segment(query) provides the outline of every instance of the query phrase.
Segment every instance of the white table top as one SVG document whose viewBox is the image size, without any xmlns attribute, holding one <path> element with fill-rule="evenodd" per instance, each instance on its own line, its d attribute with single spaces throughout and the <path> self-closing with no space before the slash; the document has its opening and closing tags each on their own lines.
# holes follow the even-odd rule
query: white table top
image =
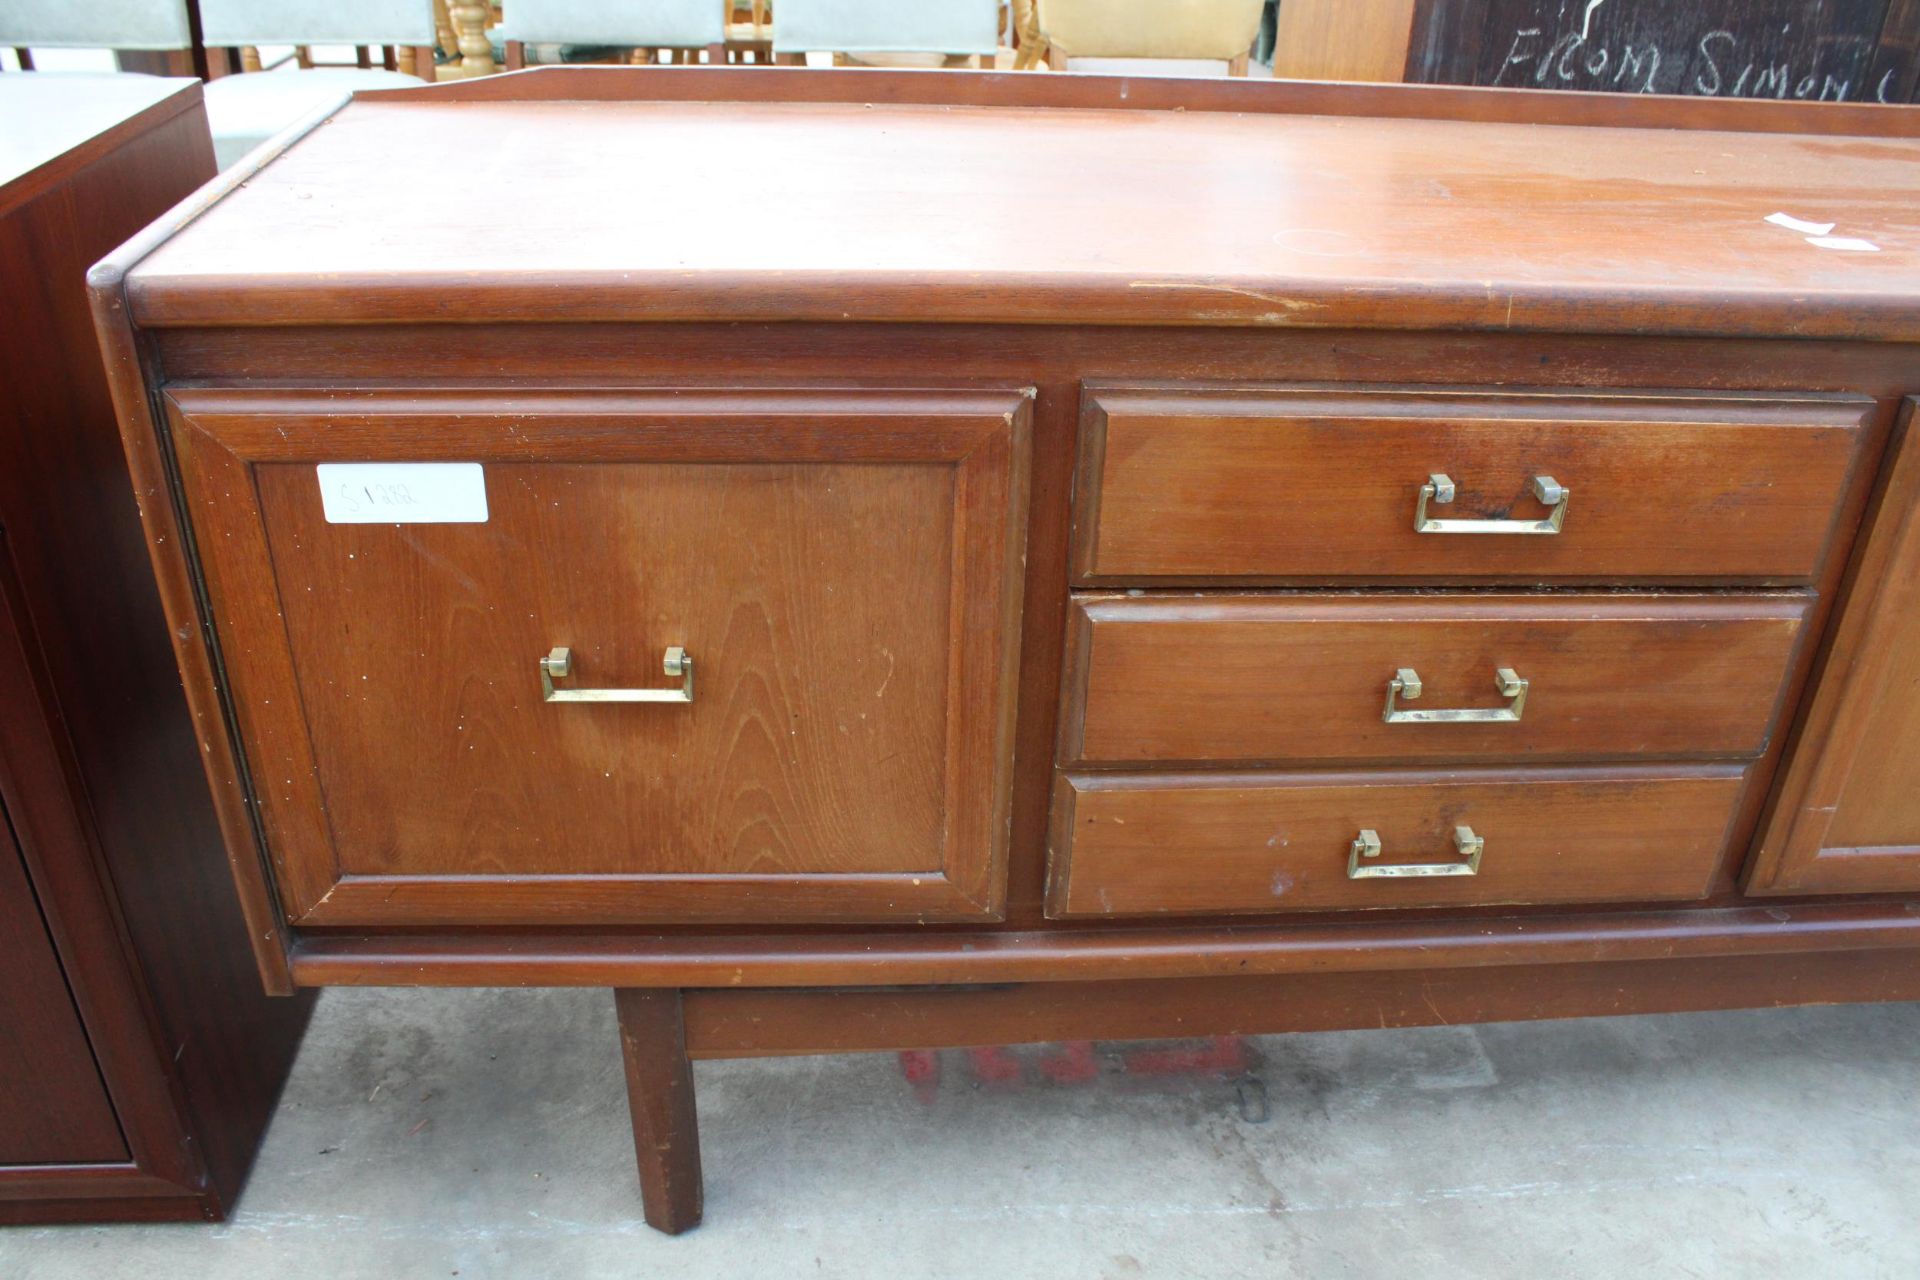
<svg viewBox="0 0 1920 1280">
<path fill-rule="evenodd" d="M 191 78 L 171 78 L 132 74 L 33 73 L 0 74 L 0 187 L 4 187 L 154 105 L 199 83 Z"/>
</svg>

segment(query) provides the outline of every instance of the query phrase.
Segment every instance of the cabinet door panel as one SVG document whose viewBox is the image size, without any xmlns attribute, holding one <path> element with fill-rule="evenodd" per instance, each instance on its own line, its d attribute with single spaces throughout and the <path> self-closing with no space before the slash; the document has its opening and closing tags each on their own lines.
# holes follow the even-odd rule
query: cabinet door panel
<svg viewBox="0 0 1920 1280">
<path fill-rule="evenodd" d="M 128 1160 L 128 1152 L 4 813 L 0 809 L 0 1165 L 103 1163 Z"/>
<path fill-rule="evenodd" d="M 636 922 L 978 918 L 998 910 L 1006 819 L 1011 669 L 1017 632 L 1026 398 L 1017 392 L 597 393 L 371 398 L 356 409 L 306 397 L 182 393 L 180 454 L 229 681 L 287 911 L 303 923 Z M 451 521 L 351 523 L 328 518 L 315 463 L 476 462 L 486 507 Z M 548 699 L 554 693 L 693 690 L 692 702 Z M 698 678 L 662 671 L 668 649 L 684 649 Z M 569 649 L 566 671 L 542 674 L 542 658 Z"/>
<path fill-rule="evenodd" d="M 1872 512 L 1835 629 L 1750 870 L 1746 887 L 1751 894 L 1920 891 L 1920 787 L 1916 787 L 1915 761 L 1920 759 L 1920 441 L 1909 400 L 1893 445 L 1893 462 Z"/>
</svg>

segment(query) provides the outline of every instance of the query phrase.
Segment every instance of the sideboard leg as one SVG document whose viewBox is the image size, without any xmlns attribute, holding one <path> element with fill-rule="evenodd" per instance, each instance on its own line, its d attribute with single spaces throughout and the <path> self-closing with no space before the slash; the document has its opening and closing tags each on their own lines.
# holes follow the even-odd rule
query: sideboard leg
<svg viewBox="0 0 1920 1280">
<path fill-rule="evenodd" d="M 693 1078 L 685 1043 L 681 995 L 678 989 L 617 989 L 615 993 L 645 1221 L 666 1234 L 678 1234 L 699 1225 L 703 1213 L 703 1194 Z"/>
</svg>

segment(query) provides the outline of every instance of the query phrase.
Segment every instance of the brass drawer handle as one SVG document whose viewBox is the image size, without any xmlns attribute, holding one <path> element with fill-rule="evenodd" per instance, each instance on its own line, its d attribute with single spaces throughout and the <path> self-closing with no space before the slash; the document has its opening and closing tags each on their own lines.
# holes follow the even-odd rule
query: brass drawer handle
<svg viewBox="0 0 1920 1280">
<path fill-rule="evenodd" d="M 1536 499 L 1552 508 L 1547 518 L 1539 520 L 1491 519 L 1441 519 L 1428 517 L 1428 504 L 1443 505 L 1455 501 L 1456 487 L 1451 478 L 1442 473 L 1433 473 L 1420 490 L 1414 521 L 1415 532 L 1425 534 L 1480 534 L 1555 535 L 1562 530 L 1571 493 L 1548 475 L 1533 476 L 1530 487 Z"/>
<path fill-rule="evenodd" d="M 1510 699 L 1509 705 L 1498 708 L 1409 710 L 1396 706 L 1398 698 L 1413 700 L 1422 696 L 1422 682 L 1413 668 L 1400 668 L 1388 684 L 1383 719 L 1387 723 L 1513 723 L 1521 720 L 1529 685 L 1514 669 L 1502 667 L 1496 670 L 1496 687 L 1501 696 Z"/>
<path fill-rule="evenodd" d="M 1466 861 L 1459 862 L 1361 866 L 1362 859 L 1374 859 L 1381 854 L 1382 846 L 1377 831 L 1364 828 L 1351 843 L 1347 874 L 1349 879 L 1423 877 L 1447 877 L 1472 876 L 1477 874 L 1484 849 L 1484 840 L 1476 835 L 1470 826 L 1461 825 L 1454 828 L 1454 844 Z"/>
<path fill-rule="evenodd" d="M 570 648 L 564 646 L 555 648 L 538 662 L 544 702 L 644 702 L 691 703 L 694 699 L 694 668 L 692 656 L 683 647 L 675 646 L 666 649 L 663 664 L 665 675 L 683 677 L 682 687 L 675 689 L 630 689 L 613 688 L 555 689 L 554 679 L 569 677 L 571 667 Z"/>
</svg>

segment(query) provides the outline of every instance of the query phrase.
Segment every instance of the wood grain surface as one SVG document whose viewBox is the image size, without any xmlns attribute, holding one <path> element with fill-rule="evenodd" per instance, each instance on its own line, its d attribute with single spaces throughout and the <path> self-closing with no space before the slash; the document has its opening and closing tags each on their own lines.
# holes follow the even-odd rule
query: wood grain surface
<svg viewBox="0 0 1920 1280">
<path fill-rule="evenodd" d="M 142 325 L 316 322 L 796 319 L 1307 326 L 1913 338 L 1920 330 L 1906 301 L 1920 286 L 1920 240 L 1905 213 L 1920 192 L 1920 141 L 1307 115 L 1241 113 L 800 102 L 468 101 L 429 89 L 409 98 L 369 97 L 347 107 L 152 253 L 127 282 Z M 1878 253 L 1827 251 L 1764 219 L 1783 210 L 1875 243 Z M 779 191 L 779 214 L 742 238 L 736 213 Z M 528 96 L 595 82 L 563 75 L 519 85 Z M 601 164 L 604 156 L 645 151 L 647 167 Z M 410 164 L 365 167 L 367 155 L 407 155 Z M 513 201 L 470 199 L 472 190 L 513 190 Z M 631 78 L 626 92 L 644 96 L 655 81 Z"/>
<path fill-rule="evenodd" d="M 64 1019 L 79 1011 L 88 1061 L 57 1052 L 58 1031 L 9 1015 L 0 1036 L 38 1051 L 27 1091 L 0 1096 L 0 1136 L 73 1124 L 71 1150 L 29 1165 L 0 1165 L 0 1221 L 217 1219 L 238 1195 L 313 1003 L 311 994 L 280 1000 L 263 993 L 201 762 L 202 745 L 184 700 L 116 425 L 116 405 L 89 313 L 88 266 L 214 174 L 214 155 L 198 84 L 161 80 L 93 96 L 94 109 L 52 118 L 85 87 L 34 74 L 0 95 L 0 135 L 30 148 L 77 124 L 69 149 L 13 177 L 0 196 L 0 590 L 0 794 L 24 865 L 42 941 L 50 937 L 67 995 Z M 104 1147 L 92 1108 L 102 1085 L 112 1106 L 113 1150 Z M 0 963 L 0 986 L 34 981 L 24 961 Z M 0 934 L 31 947 L 33 929 L 14 914 Z M 98 107 L 117 98 L 125 118 L 108 126 Z M 120 377 L 139 386 L 139 368 L 127 362 Z"/>
<path fill-rule="evenodd" d="M 1794 399 L 1477 393 L 1443 389 L 1193 387 L 1095 388 L 1087 392 L 1075 504 L 1075 568 L 1082 581 L 1107 583 L 1343 577 L 1371 581 L 1423 578 L 1510 578 L 1518 581 L 1649 580 L 1697 577 L 1799 581 L 1811 575 L 1833 527 L 1835 500 L 1872 404 L 1853 396 Z M 1542 520 L 1549 511 L 1529 490 L 1533 476 L 1549 475 L 1572 494 L 1562 529 L 1552 536 L 1418 534 L 1414 528 L 1419 491 L 1433 473 L 1447 474 L 1458 487 L 1454 503 L 1428 506 L 1428 517 Z"/>
<path fill-rule="evenodd" d="M 1271 70 L 1275 78 L 1396 82 L 1404 78 L 1416 0 L 1378 0 L 1361 6 L 1337 0 L 1293 0 L 1278 9 Z"/>
<path fill-rule="evenodd" d="M 677 990 L 619 989 L 615 996 L 645 1221 L 666 1234 L 679 1234 L 700 1224 L 704 1201 L 693 1075 L 687 1057 L 681 995 Z"/>
<path fill-rule="evenodd" d="M 1678 1012 L 1724 1008 L 1920 998 L 1920 951 L 1885 950 L 1799 955 L 1713 957 L 1451 970 L 1303 973 L 1285 975 L 938 987 L 912 992 L 874 988 L 810 990 L 697 989 L 684 993 L 685 1038 L 695 1059 L 862 1052 L 1079 1040 L 1130 1041 L 1169 1036 L 1244 1035 L 1496 1022 L 1537 1018 Z"/>
<path fill-rule="evenodd" d="M 304 396 L 183 395 L 181 456 L 256 776 L 265 781 L 263 818 L 291 913 L 310 922 L 866 918 L 992 915 L 1003 892 L 1008 668 L 1014 647 L 1027 400 L 1019 392 L 658 394 L 392 397 L 348 405 Z M 483 461 L 489 517 L 481 523 L 338 525 L 323 517 L 314 461 Z M 662 687 L 661 653 L 682 645 L 696 661 L 693 704 L 543 704 L 537 662 L 555 646 L 572 647 L 577 687 Z"/>
<path fill-rule="evenodd" d="M 1920 948 L 1920 915 L 1902 901 L 1856 899 L 1607 911 L 1367 912 L 1345 919 L 1119 922 L 1107 927 L 1065 926 L 980 932 L 930 928 L 808 934 L 651 932 L 627 930 L 402 932 L 303 931 L 291 960 L 301 985 L 409 986 L 777 987 L 1059 982 L 1350 971 L 1471 969 L 1524 964 L 1607 963 L 1736 955 L 1776 957 Z"/>
<path fill-rule="evenodd" d="M 91 279 L 151 549 L 262 971 L 270 984 L 589 984 L 617 988 L 647 1219 L 678 1231 L 701 1212 L 689 1052 L 802 1051 L 1009 1031 L 1162 1035 L 1200 1024 L 1269 1028 L 1902 995 L 1920 919 L 1902 899 L 1742 902 L 1735 884 L 1898 405 L 1920 376 L 1913 120 L 1871 108 L 1624 103 L 1300 85 L 1192 87 L 1070 77 L 625 76 L 588 71 L 360 97 L 137 239 Z M 319 462 L 480 462 L 491 510 L 481 523 L 341 525 L 325 519 L 312 466 Z M 1493 665 L 1521 668 L 1534 698 L 1517 731 L 1382 726 L 1383 679 L 1419 666 L 1430 706 L 1467 704 Z M 1446 538 L 1412 531 L 1416 489 L 1443 470 L 1460 486 L 1447 518 L 1538 518 L 1527 482 L 1549 474 L 1573 493 L 1570 523 L 1554 538 Z M 538 657 L 567 645 L 576 686 L 660 685 L 659 653 L 678 643 L 696 659 L 694 706 L 541 703 Z M 1459 826 L 1486 841 L 1477 875 L 1354 880 L 1346 849 L 1362 827 L 1381 833 L 1385 865 L 1455 862 Z M 1765 220 L 1779 211 L 1873 242 L 1851 254 Z M 942 1007 L 940 985 L 1047 983 Z M 1073 587 L 1171 588 L 1145 600 L 1073 595 Z M 792 1000 L 749 987 L 885 987 Z M 1883 794 L 1896 771 L 1857 768 Z"/>
<path fill-rule="evenodd" d="M 0 212 L 57 187 L 85 167 L 180 115 L 194 115 L 196 124 L 203 119 L 204 106 L 201 85 L 189 79 L 129 75 L 112 76 L 19 75 L 0 81 L 0 85 Z"/>
<path fill-rule="evenodd" d="M 1062 775 L 1056 793 L 1049 910 L 1059 916 L 1406 908 L 1440 905 L 1654 900 L 1704 897 L 1724 844 L 1745 771 L 1731 765 L 1593 770 L 1432 773 L 1203 775 Z M 1465 823 L 1486 843 L 1478 875 L 1349 880 L 1348 847 L 1363 828 L 1376 830 L 1384 846 L 1379 865 L 1460 863 L 1452 836 Z"/>
<path fill-rule="evenodd" d="M 402 379 L 524 392 L 529 379 L 553 388 L 684 382 L 691 371 L 747 386 L 759 380 L 830 383 L 856 367 L 873 380 L 909 385 L 933 366 L 1003 385 L 1035 384 L 1033 501 L 1029 526 L 1006 932 L 1042 928 L 1046 835 L 1068 584 L 1067 519 L 1082 379 L 1195 382 L 1365 379 L 1387 384 L 1533 385 L 1543 381 L 1593 392 L 1628 389 L 1656 396 L 1680 382 L 1722 393 L 1762 391 L 1789 398 L 1807 390 L 1871 395 L 1878 404 L 1843 486 L 1831 546 L 1823 553 L 1809 633 L 1821 628 L 1901 390 L 1920 373 L 1911 347 L 1786 340 L 1740 342 L 1582 336 L 1297 332 L 1279 336 L 1232 330 L 837 324 L 640 326 L 552 324 L 461 329 L 462 343 L 432 325 L 156 331 L 142 335 L 173 378 L 239 386 L 269 368 L 286 378 L 356 387 L 395 385 Z M 358 939 L 309 972 L 381 982 L 406 971 L 458 982 L 460 974 L 605 973 L 611 982 L 644 983 L 687 970 L 658 932 L 642 931 L 624 943 L 603 935 L 585 968 L 548 944 L 509 956 L 483 937 L 470 963 L 442 964 L 438 947 L 421 938 Z M 1779 738 L 1756 774 L 1713 902 L 1724 908 L 1737 901 L 1736 881 Z M 184 584 L 178 536 L 150 503 L 156 559 Z M 849 932 L 833 943 L 889 965 L 908 963 L 884 943 Z M 1794 699 L 1813 648 L 1803 644 L 1794 658 L 1787 698 Z M 180 617 L 189 655 L 197 650 L 198 616 L 190 605 Z M 208 739 L 209 760 L 231 747 L 222 732 Z M 250 833 L 234 857 L 258 859 Z M 703 955 L 711 944 L 689 939 L 686 951 Z M 221 773 L 223 794 L 234 794 L 231 773 Z M 510 373 L 502 370 L 501 351 L 514 352 Z M 276 906 L 250 897 L 271 918 Z M 863 966 L 863 982 L 881 970 Z"/>
<path fill-rule="evenodd" d="M 1007 930 L 1041 927 L 1046 835 L 1068 584 L 1067 518 L 1083 379 L 1217 383 L 1225 379 L 1330 381 L 1364 375 L 1370 383 L 1528 386 L 1544 381 L 1594 392 L 1628 389 L 1654 396 L 1680 382 L 1722 393 L 1763 391 L 1790 398 L 1807 390 L 1871 395 L 1878 404 L 1843 486 L 1831 543 L 1821 561 L 1809 633 L 1821 628 L 1901 390 L 1920 374 L 1912 348 L 1786 340 L 1739 342 L 1581 336 L 1295 332 L 1278 337 L 1244 330 L 840 325 L 549 325 L 463 328 L 459 344 L 432 326 L 152 331 L 142 336 L 173 378 L 239 386 L 268 368 L 289 379 L 365 387 L 416 379 L 438 386 L 490 387 L 523 393 L 530 378 L 553 388 L 684 382 L 691 371 L 749 386 L 756 380 L 829 383 L 856 367 L 873 380 L 909 385 L 933 366 L 1003 385 L 1036 384 L 1033 502 L 1029 523 Z M 175 586 L 187 583 L 169 507 L 149 503 L 155 555 Z M 654 933 L 635 935 L 633 955 L 662 956 L 657 966 L 638 963 L 616 970 L 629 983 L 674 970 Z M 417 945 L 389 939 L 367 954 L 368 977 L 378 977 Z M 1732 904 L 1747 836 L 1737 833 L 1714 901 Z M 1778 745 L 1776 739 L 1743 806 L 1740 833 L 1751 830 Z M 197 612 L 189 605 L 179 616 L 187 656 L 199 655 Z M 1794 659 L 1787 698 L 1794 699 L 1813 648 L 1803 644 Z M 256 867 L 258 855 L 250 832 L 233 856 Z M 206 742 L 209 761 L 232 748 L 223 731 Z M 260 894 L 247 899 L 272 918 L 276 904 Z M 235 795 L 232 773 L 221 771 L 220 795 Z M 344 960 L 326 969 L 335 981 L 352 966 Z M 510 375 L 500 368 L 501 351 L 514 352 Z M 441 972 L 431 954 L 420 955 L 425 971 Z"/>
<path fill-rule="evenodd" d="M 1787 666 L 1811 600 L 1801 595 L 1537 595 L 1396 593 L 1357 595 L 1286 593 L 1263 595 L 1076 595 L 1071 608 L 1060 758 L 1063 764 L 1445 760 L 1517 761 L 1644 756 L 1748 756 L 1763 750 L 1779 708 Z M 1405 710 L 1504 708 L 1494 672 L 1510 667 L 1529 683 L 1520 721 L 1504 723 L 1385 723 L 1383 717 L 1387 685 L 1403 666 L 1417 671 L 1425 687 L 1419 700 L 1397 700 Z"/>
<path fill-rule="evenodd" d="M 108 1096 L 4 812 L 0 808 L 0 975 L 0 1025 L 8 1028 L 0 1046 L 0 1166 L 124 1162 L 130 1158 Z"/>
<path fill-rule="evenodd" d="M 239 748 L 230 735 L 231 709 L 216 682 L 217 654 L 201 608 L 203 598 L 198 569 L 180 558 L 191 542 L 171 461 L 163 452 L 164 417 L 148 380 L 157 372 L 148 334 L 136 332 L 126 292 L 126 272 L 160 244 L 246 182 L 337 107 L 329 103 L 217 174 L 203 110 L 180 122 L 183 146 L 192 148 L 193 161 L 180 156 L 164 167 L 173 182 L 176 204 L 138 229 L 84 271 L 85 287 L 108 398 L 120 430 L 122 452 L 182 690 L 200 750 L 200 761 L 261 986 L 267 995 L 286 997 L 295 993 L 287 962 L 288 934 L 258 839 L 258 825 Z"/>
<path fill-rule="evenodd" d="M 536 68 L 519 75 L 457 80 L 432 86 L 430 95 L 409 89 L 361 91 L 355 100 L 374 102 L 492 103 L 538 101 L 784 102 L 1283 114 L 1473 122 L 1872 137 L 1920 137 L 1920 121 L 1883 105 L 1691 98 L 1657 95 L 1582 95 L 1526 89 L 1481 89 L 1435 85 L 1386 86 L 1304 81 L 1082 74 L 1037 76 L 1020 72 L 977 72 L 938 75 L 866 67 L 823 69 L 676 66 L 652 68 L 569 66 Z"/>
<path fill-rule="evenodd" d="M 1317 919 L 1256 940 L 1206 927 L 1108 939 L 1089 924 L 1045 926 L 1042 914 L 1045 833 L 1067 594 L 1067 508 L 1081 382 L 1088 379 L 1160 379 L 1192 383 L 1325 381 L 1663 393 L 1678 387 L 1794 398 L 1807 391 L 1873 396 L 1878 402 L 1841 477 L 1830 534 L 1813 554 L 1811 633 L 1821 628 L 1895 401 L 1920 373 L 1911 346 L 1830 341 L 1802 324 L 1825 307 L 1772 309 L 1765 339 L 1681 340 L 1655 336 L 1670 313 L 1636 301 L 1632 332 L 1575 332 L 1626 321 L 1570 298 L 1553 333 L 1315 329 L 1260 334 L 1225 319 L 1216 327 L 1104 325 L 1064 285 L 1057 296 L 1072 325 L 941 324 L 940 305 L 977 305 L 993 281 L 925 292 L 898 313 L 915 324 L 865 324 L 872 298 L 851 286 L 806 324 L 779 297 L 790 284 L 764 273 L 737 287 L 779 322 L 738 324 L 725 306 L 678 324 L 583 323 L 592 313 L 526 305 L 526 323 L 509 325 L 423 301 L 434 290 L 402 277 L 361 299 L 378 326 L 330 325 L 329 314 L 262 294 L 248 313 L 222 313 L 212 328 L 150 328 L 138 335 L 152 376 L 240 385 L 269 375 L 343 390 L 415 382 L 502 389 L 721 380 L 912 381 L 934 368 L 1003 385 L 1037 385 L 1032 517 L 1028 528 L 1007 922 L 990 930 L 733 932 L 693 924 L 682 930 L 467 931 L 444 937 L 303 924 L 293 936 L 301 982 L 471 982 L 549 980 L 613 985 L 700 981 L 911 981 L 1190 970 L 1313 955 L 1343 966 L 1388 960 L 1403 941 L 1434 963 L 1459 963 L 1483 928 L 1504 939 L 1505 922 L 1421 914 L 1388 930 Z M 819 104 L 979 105 L 995 99 L 1042 111 L 1099 107 L 1121 116 L 1305 113 L 1428 127 L 1485 118 L 1516 126 L 1527 115 L 1573 129 L 1625 124 L 1694 137 L 1718 129 L 1791 132 L 1866 156 L 1865 136 L 1894 140 L 1911 131 L 1906 114 L 1879 108 L 1651 101 L 1421 89 L 1355 91 L 1346 86 L 1157 84 L 1122 78 L 733 73 L 624 73 L 602 69 L 501 78 L 431 91 L 445 110 L 529 98 L 583 103 L 649 97 L 707 104 L 720 97 L 808 99 Z M 1732 881 L 1778 748 L 1777 741 L 1756 768 L 1707 910 L 1668 914 L 1658 926 L 1636 912 L 1564 908 L 1515 925 L 1550 948 L 1583 948 L 1602 935 L 1613 958 L 1632 948 L 1883 946 L 1905 924 L 1896 904 L 1835 907 L 1845 921 L 1787 901 L 1780 920 L 1736 909 Z M 1390 302 L 1355 293 L 1349 324 L 1402 323 Z M 1786 697 L 1795 698 L 1813 646 L 1801 643 L 1790 662 Z M 179 543 L 155 517 L 156 559 L 167 564 Z M 192 605 L 173 610 L 185 636 L 195 634 Z M 1485 575 L 1444 579 L 1449 585 L 1498 583 Z M 1419 296 L 1393 300 L 1404 315 L 1425 305 Z M 556 298 L 574 283 L 558 278 L 539 294 Z M 394 299 L 415 292 L 406 320 Z M 1664 582 L 1719 583 L 1709 574 Z"/>
</svg>

